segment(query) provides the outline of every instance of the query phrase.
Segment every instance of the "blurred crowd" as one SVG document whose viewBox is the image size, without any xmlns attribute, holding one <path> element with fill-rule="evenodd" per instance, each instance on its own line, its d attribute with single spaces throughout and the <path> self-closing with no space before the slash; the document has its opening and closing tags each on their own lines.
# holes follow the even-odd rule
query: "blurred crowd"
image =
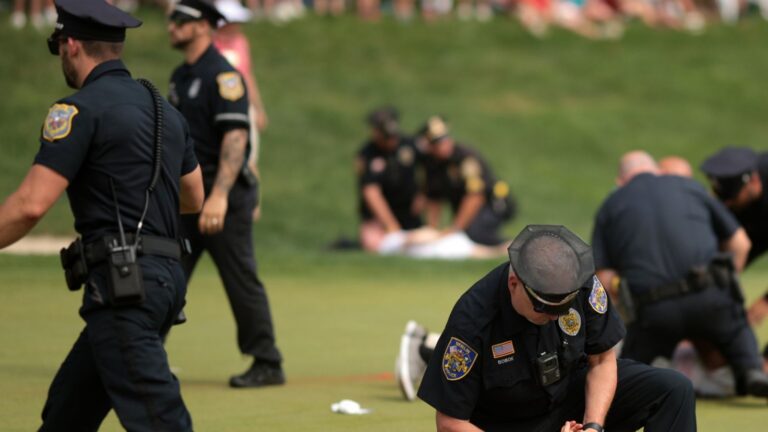
<svg viewBox="0 0 768 432">
<path fill-rule="evenodd" d="M 707 24 L 719 21 L 735 25 L 743 16 L 756 13 L 768 20 L 768 0 L 474 0 L 243 0 L 243 4 L 252 10 L 252 21 L 267 20 L 276 23 L 283 23 L 305 17 L 310 13 L 332 17 L 353 13 L 364 21 L 376 21 L 387 15 L 406 24 L 419 18 L 425 21 L 450 20 L 487 22 L 493 19 L 510 19 L 518 21 L 530 33 L 539 37 L 545 36 L 551 27 L 560 27 L 588 38 L 599 39 L 615 39 L 621 37 L 626 21 L 637 20 L 648 26 L 700 33 L 705 30 Z M 0 7 L 11 11 L 10 22 L 15 29 L 30 25 L 40 29 L 55 23 L 55 12 L 52 5 L 53 0 L 0 0 Z M 144 4 L 168 9 L 175 0 L 112 0 L 121 8 L 131 11 Z"/>
</svg>

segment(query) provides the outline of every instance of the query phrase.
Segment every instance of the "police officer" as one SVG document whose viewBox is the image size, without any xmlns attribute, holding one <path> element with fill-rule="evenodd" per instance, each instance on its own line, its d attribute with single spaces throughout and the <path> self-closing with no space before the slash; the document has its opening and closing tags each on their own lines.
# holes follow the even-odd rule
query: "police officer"
<svg viewBox="0 0 768 432">
<path fill-rule="evenodd" d="M 598 274 L 604 283 L 623 287 L 618 294 L 622 304 L 636 314 L 636 319 L 630 324 L 621 356 L 648 363 L 658 356 L 670 358 L 675 347 L 681 339 L 702 339 L 713 343 L 733 367 L 737 380 L 737 392 L 768 397 L 768 378 L 762 373 L 755 336 L 746 320 L 736 273 L 743 268 L 749 248 L 749 241 L 744 230 L 722 204 L 707 194 L 703 187 L 694 180 L 679 176 L 658 175 L 658 168 L 651 156 L 644 152 L 634 151 L 622 156 L 618 181 L 620 187 L 607 198 L 597 213 L 592 241 Z M 729 254 L 718 255 L 721 250 Z"/>
<path fill-rule="evenodd" d="M 133 431 L 165 430 L 184 431 L 192 429 L 190 417 L 180 395 L 179 383 L 170 371 L 160 335 L 167 330 L 185 301 L 185 281 L 181 266 L 177 227 L 178 212 L 198 212 L 203 202 L 202 177 L 183 117 L 154 91 L 134 80 L 120 59 L 126 29 L 140 26 L 140 21 L 101 0 L 55 0 L 59 20 L 47 44 L 51 53 L 60 57 L 65 81 L 77 92 L 52 104 L 41 130 L 40 149 L 29 172 L 19 188 L 0 206 L 0 247 L 5 247 L 24 236 L 66 190 L 80 238 L 61 253 L 70 290 L 86 286 L 80 313 L 86 325 L 52 382 L 42 416 L 42 431 L 96 430 L 112 407 L 124 428 Z M 157 126 L 161 136 L 155 136 Z"/>
<path fill-rule="evenodd" d="M 364 249 L 375 252 L 379 241 L 386 233 L 418 228 L 423 224 L 420 215 L 419 185 L 417 181 L 418 167 L 420 163 L 420 155 L 412 141 L 402 135 L 399 126 L 399 114 L 394 107 L 381 107 L 368 114 L 367 121 L 370 128 L 370 138 L 362 147 L 358 153 L 356 163 L 359 191 L 359 210 L 361 219 L 360 236 Z"/>
<path fill-rule="evenodd" d="M 470 239 L 477 243 L 485 245 L 499 245 L 504 241 L 499 232 L 503 223 L 514 216 L 516 209 L 508 184 L 495 178 L 488 165 L 477 152 L 456 142 L 449 133 L 447 125 L 441 117 L 435 116 L 428 120 L 422 130 L 429 143 L 428 157 L 425 162 L 426 173 L 427 223 L 434 228 L 439 226 L 443 201 L 448 202 L 453 213 L 453 218 L 449 230 L 466 232 Z"/>
<path fill-rule="evenodd" d="M 708 178 L 713 190 L 718 197 L 734 214 L 739 222 L 744 228 L 752 243 L 752 247 L 747 258 L 747 266 L 768 250 L 768 152 L 757 154 L 752 149 L 740 147 L 726 147 L 704 161 L 701 168 Z M 756 300 L 749 309 L 750 322 L 759 323 L 768 315 L 768 290 L 764 295 Z M 768 362 L 768 343 L 764 351 L 764 357 Z"/>
<path fill-rule="evenodd" d="M 169 18 L 168 29 L 172 45 L 184 54 L 185 62 L 174 71 L 171 78 L 169 99 L 189 122 L 197 156 L 202 168 L 206 197 L 201 214 L 185 216 L 181 222 L 183 232 L 192 241 L 192 253 L 182 261 L 188 281 L 203 251 L 208 250 L 218 268 L 237 324 L 238 344 L 241 352 L 254 358 L 252 365 L 245 373 L 231 377 L 229 384 L 233 387 L 253 387 L 282 384 L 285 380 L 281 366 L 282 358 L 276 346 L 271 314 L 265 289 L 258 276 L 252 238 L 252 214 L 256 204 L 255 181 L 246 166 L 249 126 L 247 93 L 241 76 L 212 45 L 212 31 L 223 17 L 208 0 L 183 0 L 176 4 Z"/>
<path fill-rule="evenodd" d="M 467 431 L 488 430 L 552 431 L 557 430 L 634 430 L 644 427 L 646 431 L 694 431 L 696 427 L 693 392 L 689 381 L 676 371 L 656 369 L 628 360 L 616 360 L 613 347 L 624 335 L 624 327 L 612 308 L 606 292 L 595 275 L 590 247 L 564 226 L 528 225 L 515 239 L 509 249 L 510 262 L 500 265 L 472 286 L 456 303 L 431 357 L 418 396 L 437 410 L 437 430 Z"/>
</svg>

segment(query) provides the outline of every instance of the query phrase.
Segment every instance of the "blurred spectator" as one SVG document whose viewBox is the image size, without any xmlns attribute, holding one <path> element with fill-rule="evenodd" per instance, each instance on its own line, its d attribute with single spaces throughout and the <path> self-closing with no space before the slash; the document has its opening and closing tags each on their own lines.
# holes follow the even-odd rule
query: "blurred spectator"
<svg viewBox="0 0 768 432">
<path fill-rule="evenodd" d="M 473 15 L 478 21 L 485 22 L 490 21 L 493 17 L 493 12 L 490 0 L 475 0 L 476 4 L 473 10 L 472 0 L 458 0 L 457 11 L 456 11 L 458 19 L 466 21 L 473 18 Z"/>
<path fill-rule="evenodd" d="M 53 0 L 14 0 L 13 11 L 10 18 L 12 27 L 18 29 L 22 28 L 26 25 L 28 18 L 33 27 L 37 29 L 41 29 L 47 25 L 53 25 L 56 20 L 56 12 L 53 4 Z"/>
<path fill-rule="evenodd" d="M 449 15 L 453 6 L 453 0 L 421 0 L 422 18 L 426 21 L 433 21 L 439 18 L 444 17 Z"/>
<path fill-rule="evenodd" d="M 335 16 L 339 16 L 344 13 L 345 7 L 345 0 L 314 0 L 314 10 L 317 15 L 323 16 L 328 15 Z"/>
<path fill-rule="evenodd" d="M 357 0 L 356 6 L 358 15 L 362 20 L 369 21 L 377 21 L 380 17 L 380 0 Z"/>
<path fill-rule="evenodd" d="M 239 0 L 216 0 L 216 7 L 227 22 L 215 31 L 213 41 L 215 46 L 231 65 L 240 72 L 244 79 L 249 99 L 249 116 L 252 126 L 249 130 L 250 134 L 250 149 L 247 163 L 250 170 L 259 178 L 258 161 L 260 146 L 260 137 L 259 133 L 267 127 L 268 121 L 267 115 L 263 105 L 259 89 L 251 68 L 250 49 L 248 41 L 241 28 L 241 24 L 250 21 L 253 13 L 241 4 Z M 261 208 L 260 199 L 254 211 L 254 220 L 259 218 Z"/>
</svg>

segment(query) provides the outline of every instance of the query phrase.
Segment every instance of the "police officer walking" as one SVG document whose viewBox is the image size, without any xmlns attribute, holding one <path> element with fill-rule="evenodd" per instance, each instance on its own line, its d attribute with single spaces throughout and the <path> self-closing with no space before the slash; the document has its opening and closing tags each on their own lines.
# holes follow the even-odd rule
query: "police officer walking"
<svg viewBox="0 0 768 432">
<path fill-rule="evenodd" d="M 51 54 L 60 56 L 65 81 L 78 92 L 53 104 L 42 128 L 39 153 L 21 185 L 0 207 L 0 247 L 5 247 L 27 234 L 66 189 L 80 238 L 61 253 L 70 290 L 86 286 L 80 313 L 86 325 L 52 382 L 42 416 L 42 431 L 96 430 L 112 408 L 125 429 L 133 431 L 167 430 L 192 431 L 191 419 L 180 394 L 179 383 L 170 371 L 161 338 L 183 305 L 186 290 L 177 229 L 178 212 L 198 212 L 203 202 L 202 177 L 183 117 L 156 93 L 151 83 L 134 81 L 120 59 L 126 29 L 140 26 L 140 21 L 101 0 L 55 0 L 59 20 L 47 44 Z"/>
<path fill-rule="evenodd" d="M 713 190 L 719 199 L 732 211 L 739 222 L 744 228 L 752 243 L 752 247 L 747 258 L 747 266 L 768 250 L 768 151 L 758 154 L 751 149 L 740 147 L 726 147 L 705 160 L 701 167 L 702 171 L 707 175 Z M 753 325 L 762 322 L 768 314 L 768 290 L 764 295 L 756 300 L 749 308 L 748 315 Z M 764 359 L 768 362 L 768 343 L 763 352 Z"/>
<path fill-rule="evenodd" d="M 441 218 L 442 202 L 448 202 L 453 213 L 453 217 L 449 230 L 454 231 L 465 231 L 471 240 L 479 244 L 494 246 L 505 242 L 500 233 L 503 223 L 515 216 L 516 205 L 511 195 L 508 184 L 495 178 L 488 165 L 476 151 L 457 143 L 449 133 L 447 125 L 442 118 L 435 116 L 428 120 L 422 131 L 429 144 L 425 166 L 426 170 L 427 222 L 430 226 L 438 228 Z"/>
<path fill-rule="evenodd" d="M 366 119 L 371 131 L 371 138 L 362 147 L 357 156 L 356 163 L 359 191 L 359 208 L 361 219 L 360 236 L 363 248 L 375 252 L 380 239 L 387 233 L 418 228 L 422 225 L 419 192 L 417 177 L 421 156 L 411 140 L 402 135 L 399 126 L 399 114 L 394 107 L 382 107 L 370 113 Z"/>
<path fill-rule="evenodd" d="M 171 78 L 169 99 L 189 122 L 197 156 L 202 168 L 206 197 L 201 214 L 182 217 L 182 232 L 191 239 L 192 253 L 184 259 L 183 264 L 188 281 L 203 252 L 208 250 L 218 268 L 237 324 L 238 344 L 242 353 L 253 356 L 253 364 L 245 373 L 231 377 L 229 384 L 233 387 L 253 387 L 282 384 L 285 380 L 281 365 L 282 357 L 276 346 L 271 314 L 265 289 L 258 276 L 252 238 L 252 214 L 256 204 L 255 179 L 246 164 L 249 125 L 247 92 L 241 76 L 212 45 L 212 31 L 223 18 L 209 0 L 183 0 L 176 4 L 169 18 L 168 29 L 172 45 L 184 54 L 185 62 L 174 71 Z"/>
<path fill-rule="evenodd" d="M 622 353 L 623 357 L 649 363 L 658 356 L 670 358 L 678 342 L 684 339 L 704 340 L 713 343 L 732 367 L 737 379 L 737 393 L 768 397 L 768 378 L 762 373 L 755 335 L 747 323 L 736 273 L 743 268 L 750 245 L 747 235 L 725 206 L 710 196 L 700 184 L 690 178 L 659 175 L 655 161 L 646 152 L 634 151 L 622 157 L 618 181 L 620 187 L 607 198 L 597 213 L 592 241 L 596 265 L 600 279 L 617 292 L 622 307 L 627 311 L 628 331 Z"/>
<path fill-rule="evenodd" d="M 595 275 L 591 248 L 564 226 L 529 225 L 515 238 L 509 249 L 510 260 L 492 270 L 463 294 L 454 307 L 426 370 L 418 396 L 436 409 L 437 430 L 458 431 L 526 431 L 581 430 L 599 432 L 603 430 L 637 430 L 643 426 L 647 432 L 696 431 L 695 404 L 691 383 L 676 371 L 658 369 L 628 360 L 617 360 L 613 348 L 625 334 L 624 327 L 611 306 L 607 293 Z"/>
</svg>

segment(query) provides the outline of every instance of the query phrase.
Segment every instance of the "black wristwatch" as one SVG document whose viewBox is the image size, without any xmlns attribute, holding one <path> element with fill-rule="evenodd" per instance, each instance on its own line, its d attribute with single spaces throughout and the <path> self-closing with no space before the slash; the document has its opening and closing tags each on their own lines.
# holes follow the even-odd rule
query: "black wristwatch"
<svg viewBox="0 0 768 432">
<path fill-rule="evenodd" d="M 583 430 L 592 429 L 596 431 L 597 432 L 603 432 L 603 428 L 600 424 L 593 422 L 588 423 L 583 425 Z"/>
</svg>

